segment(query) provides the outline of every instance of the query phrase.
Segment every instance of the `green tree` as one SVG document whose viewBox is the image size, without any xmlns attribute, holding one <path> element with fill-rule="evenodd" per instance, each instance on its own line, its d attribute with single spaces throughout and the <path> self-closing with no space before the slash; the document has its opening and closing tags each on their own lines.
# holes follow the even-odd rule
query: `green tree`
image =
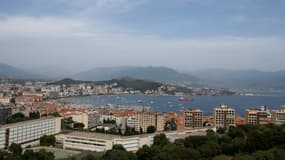
<svg viewBox="0 0 285 160">
<path fill-rule="evenodd" d="M 154 140 L 153 145 L 160 146 L 161 146 L 161 147 L 166 145 L 169 144 L 169 140 L 167 138 L 165 134 L 159 134 L 160 135 L 156 135 L 154 138 Z"/>
<path fill-rule="evenodd" d="M 176 139 L 174 142 L 175 145 L 179 146 L 184 147 L 185 140 L 183 139 Z"/>
<path fill-rule="evenodd" d="M 245 134 L 243 130 L 239 127 L 230 126 L 228 130 L 228 134 L 227 135 L 233 138 L 238 137 L 244 138 L 245 135 L 243 134 Z"/>
<path fill-rule="evenodd" d="M 187 147 L 191 147 L 195 149 L 202 145 L 203 143 L 204 145 L 207 141 L 207 137 L 205 136 L 188 136 L 190 137 L 186 137 L 184 142 L 184 146 Z"/>
<path fill-rule="evenodd" d="M 200 153 L 198 151 L 191 148 L 187 148 L 175 145 L 170 143 L 170 144 L 165 145 L 158 154 L 155 155 L 153 159 L 168 160 L 196 160 L 201 158 Z"/>
<path fill-rule="evenodd" d="M 53 112 L 55 113 L 51 113 L 52 116 L 57 117 L 61 117 L 61 115 L 57 112 Z"/>
<path fill-rule="evenodd" d="M 232 157 L 225 155 L 219 155 L 215 157 L 211 160 L 232 160 Z"/>
<path fill-rule="evenodd" d="M 165 123 L 164 130 L 169 131 L 178 129 L 177 128 L 177 127 L 175 119 L 174 118 L 170 120 L 169 120 Z"/>
<path fill-rule="evenodd" d="M 137 159 L 136 155 L 130 152 L 123 151 L 121 150 L 113 149 L 108 151 L 104 154 L 103 159 L 106 160 L 137 160 Z"/>
<path fill-rule="evenodd" d="M 40 145 L 43 146 L 55 146 L 56 140 L 55 136 L 53 135 L 45 135 L 41 137 L 40 138 Z"/>
<path fill-rule="evenodd" d="M 274 155 L 272 152 L 268 151 L 258 151 L 252 154 L 252 156 L 253 156 L 255 160 L 275 160 Z"/>
<path fill-rule="evenodd" d="M 13 154 L 19 156 L 17 155 L 21 155 L 22 151 L 23 151 L 21 145 L 20 144 L 12 143 L 9 148 L 8 150 L 13 153 Z"/>
<path fill-rule="evenodd" d="M 216 156 L 216 155 L 220 153 L 221 150 L 219 145 L 217 143 L 213 142 L 208 142 L 198 147 L 198 149 L 203 157 L 207 157 L 207 158 Z"/>
<path fill-rule="evenodd" d="M 114 145 L 113 145 L 112 149 L 117 150 L 125 151 L 127 150 L 123 147 L 124 146 L 120 144 L 116 144 Z"/>
<path fill-rule="evenodd" d="M 28 120 L 27 116 L 26 118 L 25 115 L 23 113 L 19 112 L 20 113 L 16 113 L 11 116 L 7 119 L 7 123 L 14 123 Z"/>
<path fill-rule="evenodd" d="M 8 152 L 0 150 L 0 160 L 6 160 L 7 156 L 8 156 Z"/>
<path fill-rule="evenodd" d="M 74 123 L 73 126 L 74 129 L 82 129 L 86 126 L 82 123 Z"/>
<path fill-rule="evenodd" d="M 147 133 L 154 133 L 156 130 L 157 129 L 153 126 L 148 126 L 147 129 Z"/>
<path fill-rule="evenodd" d="M 218 128 L 217 131 L 217 133 L 222 134 L 224 134 L 226 130 L 223 128 Z"/>
<path fill-rule="evenodd" d="M 29 118 L 32 119 L 39 119 L 40 117 L 40 113 L 38 112 L 30 112 L 29 114 Z"/>
<path fill-rule="evenodd" d="M 256 159 L 252 156 L 247 154 L 242 153 L 240 154 L 236 154 L 233 159 L 234 160 L 254 160 Z"/>
<path fill-rule="evenodd" d="M 47 152 L 46 150 L 42 149 L 36 153 L 36 157 L 39 157 L 36 159 L 41 160 L 54 160 L 55 158 L 54 154 L 51 152 Z"/>
<path fill-rule="evenodd" d="M 152 160 L 152 159 L 155 155 L 156 154 L 156 150 L 155 150 L 152 148 L 146 145 L 143 146 L 143 147 L 139 149 L 136 153 L 138 160 Z"/>
</svg>

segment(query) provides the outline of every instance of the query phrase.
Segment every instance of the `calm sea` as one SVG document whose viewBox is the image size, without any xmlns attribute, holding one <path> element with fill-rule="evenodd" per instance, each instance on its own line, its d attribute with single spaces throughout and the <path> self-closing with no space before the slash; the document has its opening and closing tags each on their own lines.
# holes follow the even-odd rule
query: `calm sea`
<svg viewBox="0 0 285 160">
<path fill-rule="evenodd" d="M 118 96 L 114 95 L 102 96 L 77 97 L 73 98 L 67 98 L 60 101 L 68 103 L 84 105 L 95 107 L 106 105 L 121 106 L 151 106 L 155 111 L 162 112 L 171 112 L 169 111 L 179 112 L 184 109 L 191 108 L 198 108 L 203 110 L 205 115 L 212 115 L 213 108 L 221 104 L 225 104 L 230 106 L 236 109 L 237 114 L 243 116 L 245 109 L 250 108 L 256 108 L 262 106 L 267 106 L 270 110 L 275 109 L 279 109 L 280 105 L 285 104 L 285 91 L 255 91 L 254 93 L 259 96 L 192 96 L 193 102 L 179 101 L 179 97 L 171 96 L 156 96 L 134 95 L 122 95 Z M 253 91 L 245 91 L 248 93 L 253 93 Z"/>
</svg>

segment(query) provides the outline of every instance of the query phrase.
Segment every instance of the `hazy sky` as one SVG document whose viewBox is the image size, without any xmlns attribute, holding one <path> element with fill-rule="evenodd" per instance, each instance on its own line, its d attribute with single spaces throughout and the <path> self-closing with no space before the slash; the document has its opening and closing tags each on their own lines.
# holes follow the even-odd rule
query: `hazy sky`
<svg viewBox="0 0 285 160">
<path fill-rule="evenodd" d="M 58 72 L 75 72 L 96 67 L 129 65 L 140 66 L 166 66 L 181 70 L 194 70 L 208 68 L 249 69 L 256 69 L 269 71 L 285 69 L 285 0 L 280 0 L 0 0 L 0 62 L 24 68 L 48 71 L 56 73 L 54 69 L 58 68 Z"/>
</svg>

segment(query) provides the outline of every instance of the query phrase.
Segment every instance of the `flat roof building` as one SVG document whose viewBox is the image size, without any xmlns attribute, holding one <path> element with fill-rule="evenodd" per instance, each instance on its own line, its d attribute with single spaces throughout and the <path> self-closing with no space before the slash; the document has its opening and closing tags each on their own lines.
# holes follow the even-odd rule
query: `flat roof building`
<svg viewBox="0 0 285 160">
<path fill-rule="evenodd" d="M 285 105 L 282 105 L 279 110 L 272 110 L 272 123 L 278 125 L 280 125 L 285 124 Z"/>
<path fill-rule="evenodd" d="M 219 128 L 225 128 L 230 126 L 234 126 L 235 124 L 235 109 L 228 107 L 230 106 L 223 105 L 218 106 L 220 107 L 214 108 L 213 116 L 214 118 L 214 127 Z"/>
<path fill-rule="evenodd" d="M 203 127 L 203 111 L 199 109 L 188 109 L 184 111 L 184 115 L 185 121 L 184 120 L 185 126 L 184 124 L 185 128 L 199 128 Z"/>
<path fill-rule="evenodd" d="M 0 124 L 5 124 L 7 120 L 9 117 L 10 116 L 12 115 L 12 108 L 8 106 L 0 105 Z"/>
<path fill-rule="evenodd" d="M 46 135 L 53 135 L 61 132 L 61 120 L 60 116 L 55 118 L 48 118 L 33 120 L 20 122 L 18 123 L 14 123 L 0 126 L 0 149 L 6 149 L 13 143 L 21 144 L 24 148 L 25 147 L 29 145 L 35 145 L 39 144 L 39 140 L 41 136 Z"/>
<path fill-rule="evenodd" d="M 156 117 L 154 112 L 140 112 L 138 115 L 139 128 L 136 128 L 136 131 L 140 131 L 141 130 L 145 133 L 147 132 L 147 128 L 150 126 L 154 126 L 155 128 L 156 124 Z"/>
<path fill-rule="evenodd" d="M 266 109 L 246 109 L 245 114 L 245 122 L 246 124 L 255 125 L 263 125 L 268 124 L 270 123 L 270 119 L 269 121 L 267 111 Z"/>
<path fill-rule="evenodd" d="M 87 132 L 72 131 L 72 132 L 64 134 L 63 137 L 63 148 L 65 149 L 86 150 L 100 152 L 104 152 L 108 150 L 112 149 L 113 145 L 119 144 L 123 146 L 127 151 L 131 151 L 135 152 L 136 151 L 144 145 L 152 145 L 153 141 L 153 134 L 149 134 L 132 136 L 127 136 L 109 135 L 97 133 Z"/>
</svg>

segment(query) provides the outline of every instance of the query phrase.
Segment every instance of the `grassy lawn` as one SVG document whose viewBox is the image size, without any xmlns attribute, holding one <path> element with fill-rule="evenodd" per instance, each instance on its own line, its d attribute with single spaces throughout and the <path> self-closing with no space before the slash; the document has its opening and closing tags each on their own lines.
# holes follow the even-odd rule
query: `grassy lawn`
<svg viewBox="0 0 285 160">
<path fill-rule="evenodd" d="M 60 149 L 56 148 L 44 147 L 39 147 L 32 149 L 35 151 L 41 150 L 39 149 L 44 149 L 49 152 L 51 152 L 55 155 L 55 159 L 58 160 L 64 159 L 67 158 L 78 155 L 82 152 L 77 151 L 73 151 Z"/>
</svg>

